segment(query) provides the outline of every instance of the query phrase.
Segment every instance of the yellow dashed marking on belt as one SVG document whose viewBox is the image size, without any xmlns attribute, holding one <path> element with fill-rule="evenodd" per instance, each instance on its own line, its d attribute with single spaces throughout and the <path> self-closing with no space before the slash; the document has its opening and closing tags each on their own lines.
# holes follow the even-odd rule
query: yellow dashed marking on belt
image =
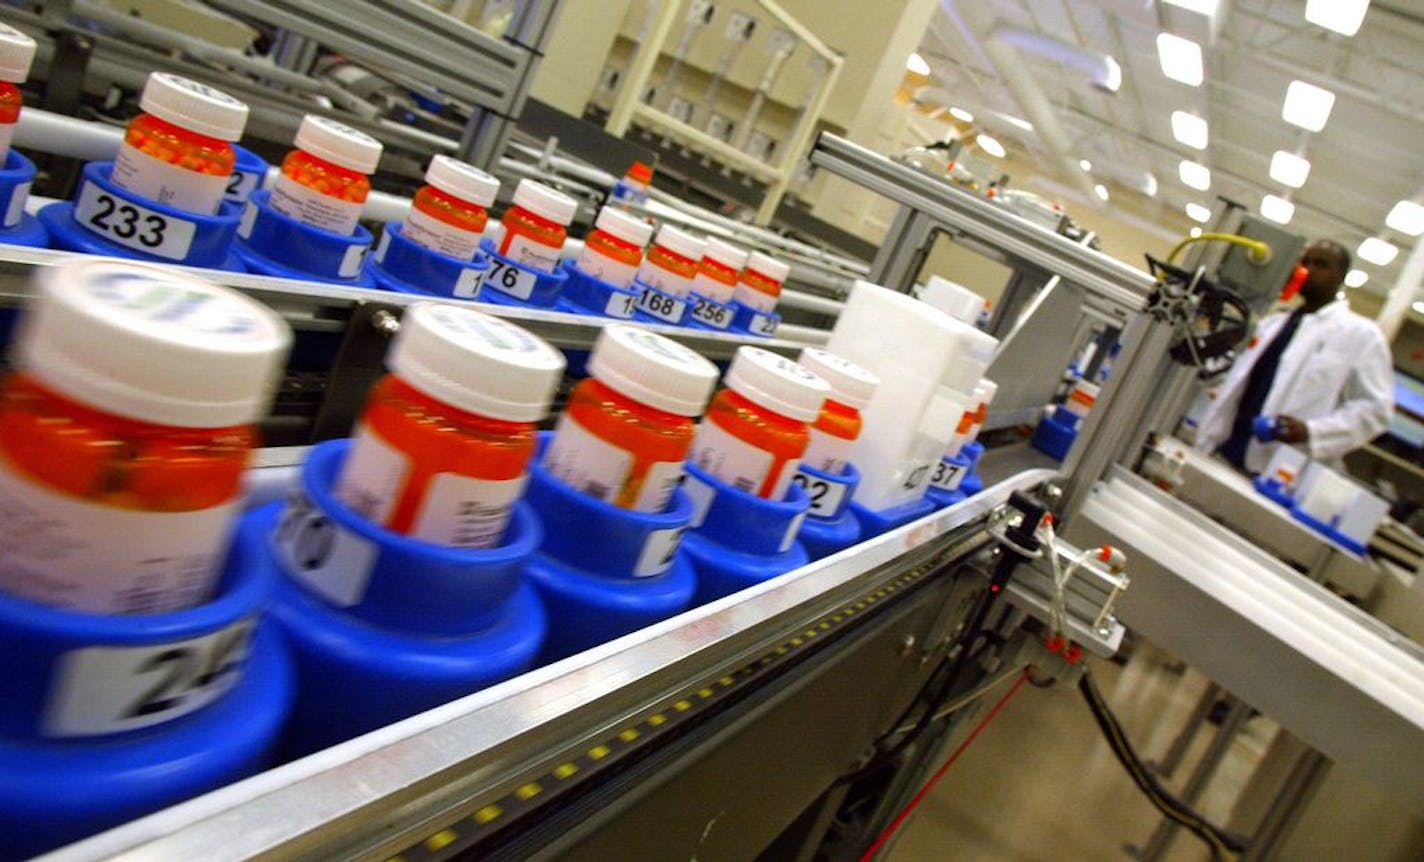
<svg viewBox="0 0 1424 862">
<path fill-rule="evenodd" d="M 432 852 L 437 851 L 457 840 L 459 836 L 454 831 L 447 829 L 430 836 L 423 842 L 425 847 Z"/>
<path fill-rule="evenodd" d="M 518 788 L 515 792 L 515 796 L 522 801 L 526 801 L 540 794 L 543 790 L 542 786 L 535 782 L 530 782 Z"/>
<path fill-rule="evenodd" d="M 404 857 L 397 855 L 387 860 L 387 862 L 405 862 Z"/>
<path fill-rule="evenodd" d="M 839 614 L 832 616 L 831 621 L 834 623 L 838 623 L 842 621 L 843 617 Z"/>
<path fill-rule="evenodd" d="M 771 656 L 765 656 L 760 660 L 760 664 L 764 665 L 770 663 L 772 660 Z"/>
<path fill-rule="evenodd" d="M 816 637 L 818 633 L 815 629 L 809 629 L 804 632 L 804 635 L 807 639 Z"/>
<path fill-rule="evenodd" d="M 846 617 L 852 616 L 856 612 L 855 608 L 849 607 L 845 609 L 844 613 Z"/>
<path fill-rule="evenodd" d="M 619 739 L 625 742 L 631 742 L 639 738 L 640 734 L 635 728 L 627 728 L 618 734 Z"/>
<path fill-rule="evenodd" d="M 648 722 L 651 726 L 656 727 L 666 722 L 666 716 L 660 713 L 649 716 Z"/>
<path fill-rule="evenodd" d="M 828 630 L 830 627 L 830 623 L 825 621 L 820 623 L 818 628 L 821 630 Z"/>
<path fill-rule="evenodd" d="M 788 651 L 788 647 L 783 645 L 776 648 L 775 653 L 778 655 L 784 655 Z"/>
<path fill-rule="evenodd" d="M 691 703 L 687 700 L 680 700 L 673 705 L 673 708 L 680 712 L 690 709 Z"/>
<path fill-rule="evenodd" d="M 735 681 L 733 677 L 729 676 L 723 676 L 718 680 L 719 684 L 725 687 L 733 685 Z"/>
<path fill-rule="evenodd" d="M 699 697 L 704 699 L 709 698 L 714 694 L 713 690 L 710 688 L 702 688 L 697 693 Z"/>
<path fill-rule="evenodd" d="M 610 747 L 603 745 L 597 745 L 588 752 L 590 759 L 597 761 L 607 756 L 611 751 Z"/>
<path fill-rule="evenodd" d="M 796 637 L 798 638 L 792 638 L 790 642 L 791 646 L 799 647 L 803 642 L 802 638 Z"/>
<path fill-rule="evenodd" d="M 564 763 L 558 767 L 553 771 L 553 775 L 560 780 L 566 779 L 579 771 L 577 766 L 572 763 Z"/>
<path fill-rule="evenodd" d="M 483 807 L 474 814 L 472 819 L 477 823 L 482 825 L 490 822 L 500 817 L 503 813 L 503 809 L 497 805 L 492 804 Z"/>
</svg>

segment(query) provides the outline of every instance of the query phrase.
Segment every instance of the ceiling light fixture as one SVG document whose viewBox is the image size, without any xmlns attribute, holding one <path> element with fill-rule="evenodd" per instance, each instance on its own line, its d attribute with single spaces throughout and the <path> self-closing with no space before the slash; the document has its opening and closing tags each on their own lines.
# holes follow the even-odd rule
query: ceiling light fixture
<svg viewBox="0 0 1424 862">
<path fill-rule="evenodd" d="M 1412 201 L 1405 201 L 1401 200 L 1393 207 L 1386 219 L 1386 225 L 1390 228 L 1412 237 L 1417 237 L 1424 233 L 1424 207 Z"/>
<path fill-rule="evenodd" d="M 913 52 L 908 57 L 906 63 L 906 69 L 911 72 L 919 75 L 926 76 L 931 75 L 931 69 L 927 61 L 917 52 Z"/>
<path fill-rule="evenodd" d="M 1394 260 L 1398 253 L 1398 247 L 1378 237 L 1370 237 L 1363 241 L 1357 249 L 1358 256 L 1362 259 L 1378 266 L 1387 266 Z"/>
<path fill-rule="evenodd" d="M 1171 113 L 1171 124 L 1174 137 L 1179 142 L 1189 147 L 1200 150 L 1206 149 L 1209 137 L 1207 121 L 1199 116 L 1185 111 L 1178 110 Z"/>
<path fill-rule="evenodd" d="M 1301 80 L 1293 80 L 1288 87 L 1282 111 L 1282 119 L 1310 132 L 1319 132 L 1324 128 L 1332 110 L 1336 98 L 1334 93 Z"/>
<path fill-rule="evenodd" d="M 1424 301 L 1417 301 L 1412 304 L 1412 309 L 1417 313 L 1424 314 Z"/>
<path fill-rule="evenodd" d="M 1085 159 L 1081 159 L 1079 163 L 1080 168 L 1085 172 L 1091 172 L 1092 168 L 1092 164 L 1089 160 Z"/>
<path fill-rule="evenodd" d="M 1209 221 L 1212 216 L 1212 211 L 1209 207 L 1193 202 L 1186 205 L 1185 210 L 1188 217 L 1195 221 L 1203 224 Z"/>
<path fill-rule="evenodd" d="M 964 123 L 973 123 L 975 118 L 973 113 L 961 108 L 952 106 L 949 109 L 949 114 L 956 119 Z"/>
<path fill-rule="evenodd" d="M 1305 14 L 1305 18 L 1309 22 L 1349 37 L 1354 35 L 1358 32 L 1369 6 L 1369 0 L 1307 0 Z"/>
<path fill-rule="evenodd" d="M 1305 184 L 1311 168 L 1311 163 L 1306 159 L 1298 155 L 1283 150 L 1279 150 L 1274 153 L 1271 161 L 1269 174 L 1272 179 L 1288 187 L 1298 189 Z"/>
<path fill-rule="evenodd" d="M 1027 120 L 1013 115 L 1001 114 L 1002 119 L 1006 122 L 1026 132 L 1033 132 L 1035 128 L 1033 124 Z"/>
<path fill-rule="evenodd" d="M 1268 220 L 1284 225 L 1289 223 L 1293 217 L 1296 206 L 1288 199 L 1275 195 L 1268 194 L 1263 197 L 1260 208 L 1261 215 Z"/>
<path fill-rule="evenodd" d="M 1156 40 L 1162 71 L 1168 78 L 1190 86 L 1200 86 L 1204 79 L 1202 51 L 1199 45 L 1191 40 L 1168 33 L 1160 33 Z"/>
<path fill-rule="evenodd" d="M 978 134 L 975 140 L 978 147 L 985 153 L 996 158 L 1002 158 L 1006 155 L 1006 151 L 1002 144 L 996 139 L 986 134 Z"/>
<path fill-rule="evenodd" d="M 1368 276 L 1364 271 L 1356 269 L 1351 269 L 1346 275 L 1344 279 L 1344 283 L 1347 287 L 1354 288 L 1358 288 L 1364 285 L 1368 280 Z"/>
<path fill-rule="evenodd" d="M 1102 184 L 1098 184 L 1094 186 L 1094 192 L 1100 200 L 1105 201 L 1109 200 L 1109 192 L 1106 186 Z"/>
<path fill-rule="evenodd" d="M 1203 232 L 1202 227 L 1195 226 L 1190 229 L 1189 234 L 1190 237 L 1195 238 L 1202 236 Z"/>
<path fill-rule="evenodd" d="M 1206 166 L 1191 160 L 1183 160 L 1179 166 L 1179 175 L 1182 182 L 1189 187 L 1200 191 L 1204 191 L 1210 188 L 1211 180 L 1210 170 Z"/>
</svg>

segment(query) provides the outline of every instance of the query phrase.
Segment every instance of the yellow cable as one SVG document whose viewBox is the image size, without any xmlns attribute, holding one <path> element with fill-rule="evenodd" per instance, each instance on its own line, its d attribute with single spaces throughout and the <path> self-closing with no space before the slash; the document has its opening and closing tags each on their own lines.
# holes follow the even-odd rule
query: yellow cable
<svg viewBox="0 0 1424 862">
<path fill-rule="evenodd" d="M 1262 241 L 1234 234 L 1220 233 L 1203 233 L 1197 236 L 1184 238 L 1174 246 L 1167 258 L 1168 264 L 1174 264 L 1183 249 L 1192 244 L 1209 241 L 1222 241 L 1247 248 L 1254 263 L 1264 264 L 1269 261 L 1272 252 L 1270 245 Z"/>
</svg>

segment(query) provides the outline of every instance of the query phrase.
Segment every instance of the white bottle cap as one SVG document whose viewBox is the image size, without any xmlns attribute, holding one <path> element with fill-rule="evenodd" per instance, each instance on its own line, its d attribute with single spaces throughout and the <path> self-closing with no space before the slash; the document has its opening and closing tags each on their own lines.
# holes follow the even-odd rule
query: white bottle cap
<svg viewBox="0 0 1424 862">
<path fill-rule="evenodd" d="M 696 262 L 702 257 L 706 242 L 671 224 L 665 224 L 658 230 L 654 244 L 680 256 L 684 257 Z"/>
<path fill-rule="evenodd" d="M 56 392 L 101 411 L 153 424 L 194 428 L 220 428 L 250 424 L 263 417 L 282 373 L 292 337 L 287 324 L 269 308 L 239 293 L 173 269 L 108 259 L 83 259 L 46 268 L 38 275 L 39 296 L 25 316 L 14 346 L 17 364 Z"/>
<path fill-rule="evenodd" d="M 442 154 L 438 154 L 433 157 L 424 177 L 426 183 L 443 192 L 465 201 L 484 207 L 491 205 L 496 198 L 500 185 L 497 178 L 467 163 Z"/>
<path fill-rule="evenodd" d="M 248 105 L 230 95 L 201 83 L 167 72 L 154 72 L 149 75 L 140 99 L 140 110 L 198 134 L 229 141 L 235 141 L 241 138 L 249 111 Z"/>
<path fill-rule="evenodd" d="M 920 299 L 930 305 L 967 324 L 974 325 L 984 307 L 984 299 L 976 293 L 966 287 L 933 274 L 921 290 Z"/>
<path fill-rule="evenodd" d="M 0 81 L 19 83 L 26 81 L 37 47 L 35 41 L 25 33 L 0 22 Z"/>
<path fill-rule="evenodd" d="M 738 348 L 725 378 L 726 387 L 759 405 L 788 418 L 808 422 L 816 419 L 826 398 L 831 395 L 831 386 L 824 380 L 796 362 L 761 348 L 750 346 Z"/>
<path fill-rule="evenodd" d="M 873 397 L 880 383 L 880 378 L 875 374 L 830 352 L 820 348 L 805 348 L 798 359 L 800 364 L 827 382 L 831 388 L 831 399 L 858 410 L 866 406 Z"/>
<path fill-rule="evenodd" d="M 702 256 L 736 271 L 740 271 L 746 262 L 747 252 L 713 237 L 706 238 Z"/>
<path fill-rule="evenodd" d="M 753 252 L 749 255 L 745 266 L 746 270 L 754 271 L 780 284 L 784 283 L 790 272 L 790 265 L 759 252 Z"/>
<path fill-rule="evenodd" d="M 375 171 L 382 153 L 382 144 L 369 135 L 335 120 L 323 116 L 310 114 L 304 116 L 294 139 L 294 145 L 299 149 L 327 162 L 364 174 L 370 174 Z"/>
<path fill-rule="evenodd" d="M 657 334 L 633 326 L 613 325 L 604 328 L 593 349 L 587 367 L 593 377 L 616 392 L 652 408 L 682 416 L 695 417 L 704 411 L 718 377 L 717 367 L 689 348 Z"/>
<path fill-rule="evenodd" d="M 974 393 L 974 397 L 977 404 L 990 405 L 997 393 L 998 384 L 987 378 L 982 378 L 975 388 Z"/>
<path fill-rule="evenodd" d="M 513 195 L 513 204 L 565 227 L 571 223 L 577 211 L 577 200 L 555 189 L 529 179 L 521 179 L 517 186 Z"/>
<path fill-rule="evenodd" d="M 623 241 L 642 247 L 646 246 L 652 235 L 653 229 L 650 224 L 621 210 L 606 205 L 600 212 L 595 223 L 595 228 L 606 232 Z"/>
<path fill-rule="evenodd" d="M 535 422 L 545 417 L 566 365 L 562 353 L 522 328 L 495 317 L 457 305 L 423 301 L 411 306 L 402 317 L 401 327 L 388 353 L 387 367 L 401 379 L 432 398 L 463 411 L 509 422 Z"/>
</svg>

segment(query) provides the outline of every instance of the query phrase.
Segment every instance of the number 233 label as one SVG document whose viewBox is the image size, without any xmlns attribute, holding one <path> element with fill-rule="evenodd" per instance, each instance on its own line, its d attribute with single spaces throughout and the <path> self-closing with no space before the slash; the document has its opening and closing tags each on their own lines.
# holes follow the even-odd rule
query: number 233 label
<svg viewBox="0 0 1424 862">
<path fill-rule="evenodd" d="M 169 216 L 111 194 L 92 182 L 86 182 L 81 189 L 74 210 L 74 219 L 87 230 L 120 245 L 170 260 L 180 261 L 186 258 L 191 247 L 196 230 L 195 223 Z"/>
<path fill-rule="evenodd" d="M 166 722 L 210 704 L 233 687 L 248 656 L 254 622 L 246 618 L 226 628 L 187 640 L 130 647 L 89 647 L 69 652 L 60 660 L 43 730 L 49 736 L 91 735 L 132 730 Z"/>
</svg>

